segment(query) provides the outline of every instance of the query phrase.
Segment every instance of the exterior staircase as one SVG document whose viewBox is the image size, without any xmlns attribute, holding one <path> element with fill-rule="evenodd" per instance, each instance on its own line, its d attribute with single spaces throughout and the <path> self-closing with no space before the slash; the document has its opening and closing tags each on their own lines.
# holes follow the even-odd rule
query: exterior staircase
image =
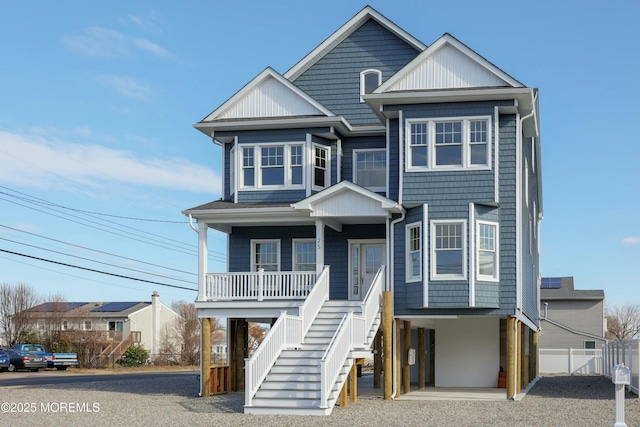
<svg viewBox="0 0 640 427">
<path fill-rule="evenodd" d="M 336 381 L 330 387 L 326 406 L 322 408 L 321 389 L 321 361 L 332 342 L 339 326 L 349 312 L 360 313 L 362 304 L 358 301 L 348 301 L 326 300 L 304 338 L 300 347 L 282 350 L 279 356 L 253 398 L 250 406 L 245 406 L 245 413 L 270 414 L 329 415 L 332 410 L 352 366 L 354 357 L 365 357 L 369 354 L 372 342 L 381 321 L 379 312 L 367 334 L 365 346 L 354 347 L 342 364 Z"/>
</svg>

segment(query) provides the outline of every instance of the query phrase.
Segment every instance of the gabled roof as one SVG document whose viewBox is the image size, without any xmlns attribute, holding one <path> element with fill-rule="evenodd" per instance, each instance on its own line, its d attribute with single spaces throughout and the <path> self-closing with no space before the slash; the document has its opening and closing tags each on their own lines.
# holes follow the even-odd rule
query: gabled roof
<svg viewBox="0 0 640 427">
<path fill-rule="evenodd" d="M 604 290 L 574 290 L 574 281 L 573 277 L 562 277 L 560 278 L 555 278 L 558 282 L 559 286 L 549 287 L 540 289 L 540 298 L 543 301 L 558 300 L 595 300 L 600 301 L 605 299 Z M 542 278 L 548 280 L 551 278 Z"/>
<path fill-rule="evenodd" d="M 226 120 L 274 117 L 309 116 L 334 116 L 334 114 L 272 69 L 268 67 L 228 100 L 202 120 L 200 123 L 211 122 L 215 120 Z M 198 129 L 198 123 L 194 126 Z"/>
<path fill-rule="evenodd" d="M 448 33 L 445 34 L 372 93 L 376 94 L 400 91 L 428 90 L 491 87 L 509 87 L 520 88 L 525 86 L 504 72 L 455 38 Z"/>
<path fill-rule="evenodd" d="M 373 192 L 350 181 L 345 180 L 291 205 L 295 210 L 309 212 L 311 216 L 321 216 L 325 217 L 350 215 L 351 216 L 385 216 L 390 212 L 399 213 L 404 210 L 398 203 L 392 200 Z"/>
<path fill-rule="evenodd" d="M 53 302 L 45 302 L 26 311 L 37 317 L 37 313 L 46 313 L 65 312 L 67 316 L 71 317 L 78 316 L 89 318 L 118 317 L 125 317 L 137 311 L 151 306 L 151 302 L 63 302 L 59 303 Z"/>
<path fill-rule="evenodd" d="M 316 63 L 336 46 L 372 18 L 373 19 L 394 33 L 400 38 L 420 51 L 427 49 L 424 44 L 378 12 L 370 6 L 366 6 L 357 14 L 335 32 L 311 52 L 284 74 L 284 77 L 293 81 Z"/>
</svg>

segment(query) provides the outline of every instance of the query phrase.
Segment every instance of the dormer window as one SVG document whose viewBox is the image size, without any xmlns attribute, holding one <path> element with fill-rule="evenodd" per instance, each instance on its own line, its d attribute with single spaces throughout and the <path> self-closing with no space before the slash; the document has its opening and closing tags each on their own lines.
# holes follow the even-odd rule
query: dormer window
<svg viewBox="0 0 640 427">
<path fill-rule="evenodd" d="M 369 69 L 361 72 L 360 77 L 360 95 L 361 93 L 360 101 L 363 102 L 362 95 L 369 94 L 373 92 L 376 88 L 380 86 L 382 76 L 381 71 L 373 69 Z"/>
</svg>

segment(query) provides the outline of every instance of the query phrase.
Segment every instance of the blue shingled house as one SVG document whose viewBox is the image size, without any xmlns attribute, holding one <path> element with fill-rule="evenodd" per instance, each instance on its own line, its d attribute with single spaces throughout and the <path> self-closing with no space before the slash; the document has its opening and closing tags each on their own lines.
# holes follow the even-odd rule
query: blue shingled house
<svg viewBox="0 0 640 427">
<path fill-rule="evenodd" d="M 199 293 L 195 303 L 203 325 L 203 346 L 206 342 L 208 318 L 229 318 L 230 381 L 245 392 L 245 412 L 328 414 L 336 403 L 362 359 L 382 357 L 385 375 L 385 399 L 409 391 L 409 386 L 505 388 L 505 399 L 513 397 L 536 377 L 537 334 L 539 329 L 539 221 L 542 217 L 538 90 L 525 86 L 448 33 L 427 46 L 369 6 L 364 8 L 284 74 L 268 67 L 195 126 L 222 150 L 223 198 L 183 211 L 197 222 L 199 249 Z M 228 272 L 207 271 L 208 229 L 224 232 L 228 238 Z M 273 325 L 266 339 L 249 359 L 244 342 L 247 321 L 268 321 Z M 202 382 L 209 378 L 208 358 L 203 355 Z M 507 377 L 499 384 L 500 371 Z"/>
</svg>

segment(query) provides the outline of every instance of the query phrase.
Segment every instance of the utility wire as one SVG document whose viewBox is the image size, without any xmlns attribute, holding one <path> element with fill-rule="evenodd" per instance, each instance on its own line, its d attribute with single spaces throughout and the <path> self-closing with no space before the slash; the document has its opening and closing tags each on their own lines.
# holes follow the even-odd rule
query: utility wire
<svg viewBox="0 0 640 427">
<path fill-rule="evenodd" d="M 53 206 L 75 211 L 75 209 L 66 207 L 41 199 L 30 196 L 33 200 L 27 199 L 3 192 L 0 192 L 2 194 L 28 203 L 32 203 L 40 206 L 45 205 L 54 212 L 57 212 L 80 220 L 99 225 L 99 227 L 83 223 L 29 206 L 9 200 L 0 197 L 1 200 L 43 213 L 88 227 L 144 243 L 149 244 L 149 241 L 157 242 L 159 247 L 190 255 L 194 255 L 198 253 L 190 248 L 191 246 L 183 242 L 146 232 L 146 231 L 120 224 L 110 220 L 100 219 L 102 221 L 109 222 L 128 229 L 137 231 L 146 234 L 143 235 L 127 232 L 133 236 L 140 237 L 145 240 L 141 240 L 127 235 L 123 235 L 100 227 L 106 227 L 123 233 L 127 231 L 76 216 L 51 208 Z M 226 254 L 211 250 L 208 258 L 215 262 L 225 262 Z M 150 238 L 149 235 L 158 237 L 168 241 L 175 242 L 188 248 L 179 248 L 164 245 L 171 245 L 156 239 Z M 213 258 L 218 255 L 218 259 Z M 84 214 L 90 216 L 89 214 Z"/>
<path fill-rule="evenodd" d="M 32 259 L 64 266 L 107 275 L 132 280 L 168 287 L 179 289 L 194 291 L 199 291 L 196 289 L 190 288 L 153 281 L 131 277 L 89 268 L 47 259 L 21 253 L 15 252 L 0 248 L 0 252 L 3 252 Z"/>
<path fill-rule="evenodd" d="M 0 240 L 4 240 L 10 242 L 37 249 L 43 250 L 62 255 L 100 264 L 118 268 L 132 271 L 144 274 L 166 278 L 168 276 L 159 274 L 127 267 L 117 266 L 119 265 L 99 261 L 66 253 L 49 249 L 42 247 L 16 241 L 0 237 Z M 198 284 L 194 282 L 187 280 L 175 278 L 170 278 L 173 280 L 179 281 L 192 284 Z"/>
<path fill-rule="evenodd" d="M 127 257 L 107 252 L 87 247 L 66 242 L 31 232 L 0 224 L 0 228 L 1 227 L 27 234 L 48 240 L 86 250 L 123 259 L 166 269 L 182 273 L 193 275 L 198 275 L 195 273 L 186 271 L 172 268 L 152 263 L 134 259 L 134 258 Z"/>
</svg>

